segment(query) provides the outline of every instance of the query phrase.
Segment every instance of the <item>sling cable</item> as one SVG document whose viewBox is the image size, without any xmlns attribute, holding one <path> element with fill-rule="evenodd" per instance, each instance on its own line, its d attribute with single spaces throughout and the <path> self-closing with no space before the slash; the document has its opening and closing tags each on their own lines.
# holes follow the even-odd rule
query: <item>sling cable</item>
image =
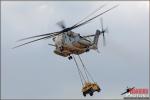
<svg viewBox="0 0 150 100">
<path fill-rule="evenodd" d="M 81 66 L 79 66 L 79 64 L 77 62 L 76 58 L 73 56 L 75 55 L 72 56 L 78 71 L 79 76 L 82 84 L 82 90 L 83 96 L 86 96 L 86 94 L 90 94 L 88 95 L 93 96 L 93 94 L 95 91 L 100 92 L 101 90 L 99 86 L 94 80 L 92 76 L 88 70 L 87 69 L 80 56 L 81 55 L 77 55 L 79 60 L 81 64 Z"/>
</svg>

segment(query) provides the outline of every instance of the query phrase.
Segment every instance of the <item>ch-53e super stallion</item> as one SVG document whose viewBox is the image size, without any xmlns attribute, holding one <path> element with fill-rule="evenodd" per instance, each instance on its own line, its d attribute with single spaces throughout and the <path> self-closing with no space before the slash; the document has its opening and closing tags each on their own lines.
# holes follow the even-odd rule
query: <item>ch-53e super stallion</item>
<svg viewBox="0 0 150 100">
<path fill-rule="evenodd" d="M 25 38 L 19 40 L 17 41 L 22 41 L 29 40 L 34 38 L 34 40 L 29 41 L 22 44 L 14 47 L 15 48 L 16 48 L 35 42 L 41 40 L 53 38 L 52 39 L 54 43 L 55 44 L 48 44 L 55 47 L 54 53 L 63 57 L 68 57 L 69 61 L 70 60 L 73 58 L 75 62 L 78 69 L 78 70 L 83 87 L 82 90 L 84 96 L 86 96 L 86 94 L 89 94 L 91 97 L 95 91 L 100 92 L 101 89 L 100 88 L 96 82 L 95 82 L 85 66 L 79 55 L 89 51 L 92 50 L 98 50 L 98 44 L 99 36 L 102 35 L 103 37 L 103 42 L 105 45 L 105 34 L 107 31 L 107 29 L 104 29 L 103 26 L 103 21 L 101 18 L 101 27 L 100 31 L 98 28 L 95 33 L 96 34 L 86 35 L 82 35 L 78 33 L 72 31 L 72 30 L 80 27 L 95 19 L 104 14 L 117 7 L 119 5 L 116 5 L 104 11 L 93 17 L 89 18 L 89 17 L 93 15 L 98 11 L 104 7 L 106 5 L 103 5 L 101 6 L 93 12 L 91 13 L 86 17 L 72 26 L 70 27 L 66 27 L 63 21 L 57 23 L 62 29 L 62 30 L 55 32 L 44 34 L 34 36 Z M 84 70 L 84 74 L 81 70 L 74 56 L 72 55 L 78 55 L 79 58 L 82 64 Z M 92 41 L 90 37 L 94 37 Z M 93 84 L 90 80 L 90 77 L 93 82 Z"/>
</svg>

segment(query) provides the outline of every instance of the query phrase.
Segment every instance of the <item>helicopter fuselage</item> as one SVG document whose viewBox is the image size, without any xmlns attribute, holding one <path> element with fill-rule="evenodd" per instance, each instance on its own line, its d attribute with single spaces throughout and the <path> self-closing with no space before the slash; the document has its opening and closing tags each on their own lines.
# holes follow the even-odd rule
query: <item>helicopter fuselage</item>
<svg viewBox="0 0 150 100">
<path fill-rule="evenodd" d="M 56 49 L 54 51 L 55 54 L 66 57 L 72 55 L 70 54 L 74 54 L 78 55 L 83 53 L 89 51 L 92 45 L 93 45 L 93 41 L 91 41 L 87 39 L 80 36 L 80 34 L 72 32 L 73 31 L 69 31 L 67 32 L 66 32 L 57 36 L 53 38 L 53 40 L 55 43 Z"/>
</svg>

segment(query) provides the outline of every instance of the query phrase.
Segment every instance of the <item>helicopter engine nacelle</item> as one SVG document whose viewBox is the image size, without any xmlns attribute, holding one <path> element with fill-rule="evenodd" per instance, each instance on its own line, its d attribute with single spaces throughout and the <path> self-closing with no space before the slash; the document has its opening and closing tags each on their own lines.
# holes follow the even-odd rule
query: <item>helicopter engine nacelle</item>
<svg viewBox="0 0 150 100">
<path fill-rule="evenodd" d="M 83 45 L 87 46 L 91 45 L 91 41 L 88 40 L 83 38 L 84 39 L 81 39 L 77 42 L 81 45 Z"/>
<path fill-rule="evenodd" d="M 82 48 L 87 48 L 87 46 L 88 46 L 92 43 L 90 41 L 80 36 L 80 34 L 77 34 L 74 38 L 74 42 L 72 42 L 73 46 L 81 49 Z"/>
</svg>

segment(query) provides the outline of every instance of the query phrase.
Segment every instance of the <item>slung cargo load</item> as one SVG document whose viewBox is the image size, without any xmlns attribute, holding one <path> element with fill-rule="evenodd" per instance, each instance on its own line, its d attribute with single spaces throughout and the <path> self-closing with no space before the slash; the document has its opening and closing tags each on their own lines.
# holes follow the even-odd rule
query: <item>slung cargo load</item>
<svg viewBox="0 0 150 100">
<path fill-rule="evenodd" d="M 82 89 L 83 95 L 83 96 L 87 96 L 85 95 L 88 94 L 91 96 L 93 96 L 93 93 L 97 91 L 98 92 L 102 91 L 101 90 L 97 83 L 94 83 L 86 82 L 83 87 Z"/>
<path fill-rule="evenodd" d="M 90 94 L 88 95 L 93 96 L 93 93 L 97 91 L 98 92 L 102 91 L 101 90 L 101 89 L 97 83 L 96 83 L 91 75 L 84 64 L 80 56 L 78 55 L 80 61 L 82 65 L 80 68 L 79 65 L 77 62 L 77 61 L 73 55 L 73 58 L 76 64 L 78 71 L 81 81 L 82 85 L 82 90 L 81 90 L 83 94 L 84 98 L 86 95 L 86 94 Z"/>
</svg>

